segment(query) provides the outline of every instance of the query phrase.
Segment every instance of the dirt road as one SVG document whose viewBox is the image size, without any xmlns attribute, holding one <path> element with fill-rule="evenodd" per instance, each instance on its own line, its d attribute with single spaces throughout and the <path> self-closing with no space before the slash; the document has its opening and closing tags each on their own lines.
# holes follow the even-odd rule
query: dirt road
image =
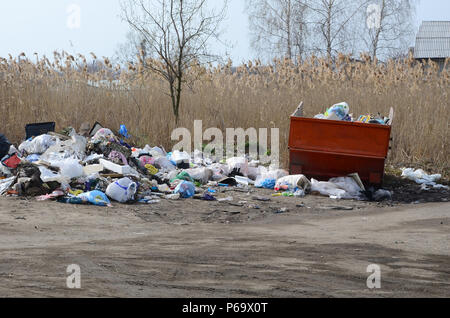
<svg viewBox="0 0 450 318">
<path fill-rule="evenodd" d="M 206 202 L 193 200 L 178 202 L 165 201 L 151 206 L 118 206 L 111 208 L 66 205 L 52 202 L 40 203 L 31 200 L 0 198 L 0 297 L 353 297 L 450 297 L 450 203 L 411 204 L 392 207 L 360 202 L 344 201 L 338 203 L 327 198 L 312 197 L 300 201 L 293 198 L 278 198 L 266 203 L 250 196 L 236 204 Z M 73 290 L 66 288 L 66 267 L 75 263 L 81 267 L 81 290 Z M 381 266 L 382 289 L 372 291 L 367 288 L 366 281 L 369 275 L 366 270 L 371 263 Z"/>
</svg>

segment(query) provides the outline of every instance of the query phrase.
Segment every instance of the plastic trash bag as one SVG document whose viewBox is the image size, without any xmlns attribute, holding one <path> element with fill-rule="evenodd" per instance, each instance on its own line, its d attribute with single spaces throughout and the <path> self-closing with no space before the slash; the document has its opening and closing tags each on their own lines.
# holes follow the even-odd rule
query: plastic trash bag
<svg viewBox="0 0 450 318">
<path fill-rule="evenodd" d="M 185 170 L 194 180 L 199 182 L 203 184 L 205 184 L 212 178 L 213 174 L 214 174 L 212 170 L 207 168 L 198 168 L 194 169 L 189 169 Z"/>
<path fill-rule="evenodd" d="M 344 120 L 344 118 L 348 115 L 350 110 L 349 105 L 345 102 L 341 102 L 343 103 L 336 104 L 331 107 L 326 111 L 324 115 L 327 119 L 338 120 Z"/>
<path fill-rule="evenodd" d="M 161 170 L 172 171 L 176 169 L 176 167 L 172 164 L 170 160 L 165 157 L 159 157 L 155 159 L 154 164 L 155 167 Z"/>
<path fill-rule="evenodd" d="M 341 199 L 346 195 L 346 191 L 340 188 L 336 184 L 329 182 L 320 182 L 312 178 L 311 183 L 311 191 L 320 193 L 322 195 L 327 196 L 338 199 Z"/>
<path fill-rule="evenodd" d="M 12 169 L 16 169 L 21 162 L 21 159 L 16 155 L 18 154 L 14 154 L 4 158 L 2 161 L 2 164 L 7 167 Z"/>
<path fill-rule="evenodd" d="M 311 188 L 311 182 L 303 175 L 292 175 L 284 177 L 283 177 L 277 180 L 276 184 L 275 189 L 280 188 L 284 185 L 287 185 L 288 189 L 286 190 L 293 190 L 297 188 L 301 189 L 305 192 L 310 190 Z"/>
<path fill-rule="evenodd" d="M 6 137 L 2 134 L 0 134 L 0 160 L 8 154 L 11 146 L 11 144 Z"/>
<path fill-rule="evenodd" d="M 364 191 L 352 177 L 340 177 L 338 178 L 333 178 L 328 181 L 335 184 L 339 187 L 347 192 L 346 193 L 344 197 L 341 198 L 348 199 L 359 199 L 361 196 L 361 191 Z"/>
<path fill-rule="evenodd" d="M 363 198 L 363 194 L 360 192 L 364 190 L 359 185 L 354 178 L 350 177 L 331 178 L 328 182 L 320 182 L 314 179 L 311 180 L 311 191 L 316 192 L 334 199 L 354 199 L 358 200 Z"/>
<path fill-rule="evenodd" d="M 50 147 L 42 155 L 40 159 L 51 163 L 63 160 L 69 158 L 73 158 L 77 159 L 81 161 L 86 157 L 86 148 L 87 142 L 86 138 L 78 135 L 74 135 L 70 140 L 62 141 L 58 139 L 57 143 Z"/>
<path fill-rule="evenodd" d="M 7 178 L 11 177 L 12 175 L 11 170 L 7 167 L 4 166 L 0 164 L 0 177 L 3 176 Z"/>
<path fill-rule="evenodd" d="M 128 131 L 125 125 L 121 124 L 123 125 L 120 125 L 120 127 L 119 134 L 125 138 L 128 139 L 130 138 L 130 134 L 129 136 Z"/>
<path fill-rule="evenodd" d="M 28 154 L 42 154 L 47 151 L 50 147 L 56 144 L 59 140 L 58 138 L 48 135 L 42 135 L 30 140 L 24 141 L 19 147 L 19 151 L 24 152 Z"/>
<path fill-rule="evenodd" d="M 255 182 L 255 187 L 260 188 L 270 189 L 274 189 L 276 185 L 276 179 L 274 178 L 268 178 L 264 179 L 260 179 Z"/>
<path fill-rule="evenodd" d="M 264 166 L 260 166 L 259 169 L 259 173 L 255 181 L 255 186 L 258 187 L 262 187 L 262 183 L 266 180 L 275 180 L 275 183 L 271 189 L 275 189 L 276 181 L 280 179 L 281 178 L 288 176 L 290 174 L 286 171 L 281 169 L 268 169 Z"/>
<path fill-rule="evenodd" d="M 82 202 L 90 203 L 97 206 L 111 206 L 111 203 L 108 198 L 103 192 L 97 190 L 89 192 L 83 193 L 76 197 L 80 199 L 84 201 Z"/>
<path fill-rule="evenodd" d="M 107 196 L 116 201 L 121 203 L 125 203 L 134 200 L 137 189 L 137 184 L 128 178 L 123 178 L 119 180 L 110 184 L 107 188 L 106 192 Z"/>
<path fill-rule="evenodd" d="M 62 177 L 60 174 L 53 171 L 43 166 L 39 166 L 40 174 L 41 181 L 45 183 L 50 182 L 62 182 Z"/>
<path fill-rule="evenodd" d="M 439 174 L 430 175 L 425 172 L 424 170 L 420 169 L 415 170 L 411 168 L 403 168 L 402 171 L 402 177 L 406 178 L 415 182 L 418 184 L 434 185 L 438 181 L 443 177 Z"/>
<path fill-rule="evenodd" d="M 16 179 L 16 177 L 12 177 L 5 179 L 1 179 L 0 182 L 0 195 L 2 195 L 12 186 Z"/>
<path fill-rule="evenodd" d="M 60 174 L 63 178 L 68 179 L 72 179 L 80 177 L 84 175 L 84 171 L 83 166 L 79 164 L 78 160 L 74 159 L 67 159 L 63 161 L 62 161 L 56 165 L 60 168 Z"/>
<path fill-rule="evenodd" d="M 40 155 L 36 154 L 32 154 L 28 156 L 27 156 L 25 160 L 31 163 L 34 162 L 39 161 L 40 159 Z"/>
<path fill-rule="evenodd" d="M 244 157 L 235 157 L 227 160 L 227 162 L 229 169 L 230 173 L 234 171 L 239 173 L 243 175 L 245 177 L 247 177 L 249 173 L 249 165 L 248 160 Z"/>
<path fill-rule="evenodd" d="M 114 134 L 110 129 L 106 128 L 102 128 L 98 130 L 92 138 L 91 140 L 94 142 L 100 141 L 103 139 L 115 138 L 113 137 L 115 136 Z"/>
<path fill-rule="evenodd" d="M 195 194 L 195 185 L 191 182 L 187 181 L 183 181 L 178 185 L 174 191 L 174 194 L 180 194 L 181 197 L 186 199 L 188 198 L 192 198 Z"/>
</svg>

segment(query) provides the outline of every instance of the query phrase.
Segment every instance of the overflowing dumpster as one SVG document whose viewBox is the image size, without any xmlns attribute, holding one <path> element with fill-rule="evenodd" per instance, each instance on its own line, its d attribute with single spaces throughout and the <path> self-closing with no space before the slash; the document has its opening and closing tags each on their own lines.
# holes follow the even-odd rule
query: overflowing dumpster
<svg viewBox="0 0 450 318">
<path fill-rule="evenodd" d="M 372 124 L 321 119 L 303 117 L 303 102 L 291 117 L 289 145 L 290 159 L 290 174 L 300 174 L 319 180 L 327 180 L 331 178 L 343 176 L 354 173 L 358 173 L 362 181 L 367 185 L 381 186 L 383 182 L 385 163 L 388 154 L 391 132 L 391 120 L 390 125 Z M 393 110 L 391 110 L 391 119 L 393 116 Z"/>
</svg>

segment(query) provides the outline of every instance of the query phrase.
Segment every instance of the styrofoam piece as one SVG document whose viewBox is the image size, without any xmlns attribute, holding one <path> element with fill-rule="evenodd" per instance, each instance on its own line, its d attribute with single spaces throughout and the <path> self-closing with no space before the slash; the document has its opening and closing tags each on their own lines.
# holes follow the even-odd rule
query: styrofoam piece
<svg viewBox="0 0 450 318">
<path fill-rule="evenodd" d="M 137 171 L 128 165 L 124 166 L 119 165 L 104 159 L 100 159 L 99 162 L 104 168 L 118 174 L 125 175 L 138 175 Z"/>
</svg>

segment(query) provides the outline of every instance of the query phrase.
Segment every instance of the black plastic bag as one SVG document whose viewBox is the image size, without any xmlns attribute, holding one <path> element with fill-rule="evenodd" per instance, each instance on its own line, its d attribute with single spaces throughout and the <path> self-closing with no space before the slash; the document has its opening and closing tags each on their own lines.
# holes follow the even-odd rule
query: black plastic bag
<svg viewBox="0 0 450 318">
<path fill-rule="evenodd" d="M 2 134 L 0 134 L 0 159 L 7 155 L 10 149 L 11 144 L 6 137 Z"/>
</svg>

